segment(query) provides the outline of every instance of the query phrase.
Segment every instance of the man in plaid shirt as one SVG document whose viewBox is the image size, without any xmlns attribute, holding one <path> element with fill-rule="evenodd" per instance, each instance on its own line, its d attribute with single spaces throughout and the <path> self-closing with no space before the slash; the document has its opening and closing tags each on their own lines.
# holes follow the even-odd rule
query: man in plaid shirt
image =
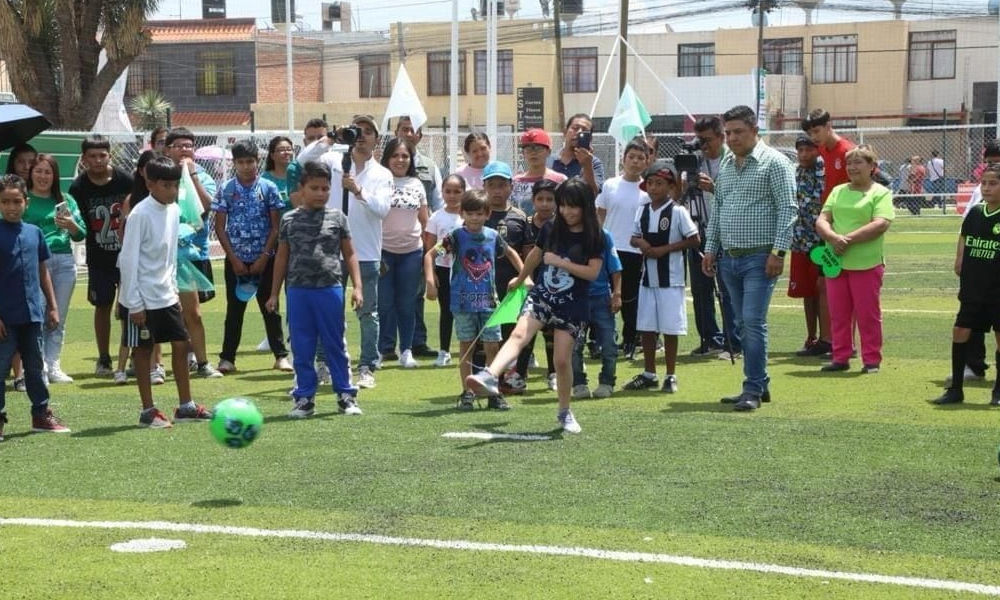
<svg viewBox="0 0 1000 600">
<path fill-rule="evenodd" d="M 707 239 L 702 268 L 706 275 L 714 277 L 717 266 L 732 301 L 743 343 L 744 379 L 741 394 L 722 398 L 723 403 L 732 403 L 736 411 L 751 411 L 770 401 L 769 380 L 766 369 L 768 352 L 767 312 L 776 281 L 783 271 L 785 256 L 790 246 L 793 226 L 797 216 L 796 183 L 793 164 L 783 155 L 759 140 L 756 115 L 750 107 L 740 105 L 723 114 L 726 139 L 731 152 L 723 161 L 715 185 L 715 198 L 707 232 Z"/>
</svg>

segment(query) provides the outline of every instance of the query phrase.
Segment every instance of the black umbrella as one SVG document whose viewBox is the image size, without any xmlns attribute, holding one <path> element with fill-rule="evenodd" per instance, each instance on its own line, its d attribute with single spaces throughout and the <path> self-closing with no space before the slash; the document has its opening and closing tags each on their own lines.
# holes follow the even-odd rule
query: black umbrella
<svg viewBox="0 0 1000 600">
<path fill-rule="evenodd" d="M 51 127 L 51 123 L 40 113 L 27 105 L 19 104 L 0 105 L 0 151 L 9 149 L 21 143 L 26 143 L 38 134 Z"/>
</svg>

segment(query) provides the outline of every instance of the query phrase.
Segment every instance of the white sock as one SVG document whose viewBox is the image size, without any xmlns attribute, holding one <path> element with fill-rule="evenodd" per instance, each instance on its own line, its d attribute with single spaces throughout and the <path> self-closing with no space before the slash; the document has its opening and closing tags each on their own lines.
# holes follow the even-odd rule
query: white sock
<svg viewBox="0 0 1000 600">
<path fill-rule="evenodd" d="M 182 403 L 180 403 L 179 408 L 182 410 L 192 410 L 196 409 L 196 405 L 193 401 L 189 400 L 189 401 Z"/>
<path fill-rule="evenodd" d="M 657 376 L 655 372 L 645 372 L 644 371 L 643 376 L 651 380 L 656 380 Z"/>
</svg>

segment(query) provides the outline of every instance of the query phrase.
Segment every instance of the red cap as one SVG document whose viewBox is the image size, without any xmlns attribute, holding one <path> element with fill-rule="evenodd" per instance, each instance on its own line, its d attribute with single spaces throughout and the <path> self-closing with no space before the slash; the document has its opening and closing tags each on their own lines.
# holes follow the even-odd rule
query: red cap
<svg viewBox="0 0 1000 600">
<path fill-rule="evenodd" d="M 525 131 L 520 138 L 520 146 L 522 147 L 528 145 L 541 145 L 551 149 L 552 145 L 551 139 L 549 135 L 545 130 L 536 128 Z"/>
</svg>

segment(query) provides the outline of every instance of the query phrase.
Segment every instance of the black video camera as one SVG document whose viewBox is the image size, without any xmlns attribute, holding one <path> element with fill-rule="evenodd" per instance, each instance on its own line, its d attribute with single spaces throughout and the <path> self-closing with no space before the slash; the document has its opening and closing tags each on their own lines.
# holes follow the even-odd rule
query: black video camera
<svg viewBox="0 0 1000 600">
<path fill-rule="evenodd" d="M 356 144 L 357 141 L 363 134 L 362 130 L 358 127 L 354 125 L 350 125 L 350 126 L 338 128 L 333 131 L 328 132 L 327 135 L 331 140 L 352 147 Z"/>
<path fill-rule="evenodd" d="M 707 209 L 702 191 L 699 185 L 699 157 L 697 153 L 701 148 L 701 141 L 696 138 L 690 142 L 682 141 L 681 146 L 682 152 L 674 156 L 674 163 L 685 184 L 681 202 L 686 206 L 700 229 L 704 229 L 706 224 Z"/>
</svg>

